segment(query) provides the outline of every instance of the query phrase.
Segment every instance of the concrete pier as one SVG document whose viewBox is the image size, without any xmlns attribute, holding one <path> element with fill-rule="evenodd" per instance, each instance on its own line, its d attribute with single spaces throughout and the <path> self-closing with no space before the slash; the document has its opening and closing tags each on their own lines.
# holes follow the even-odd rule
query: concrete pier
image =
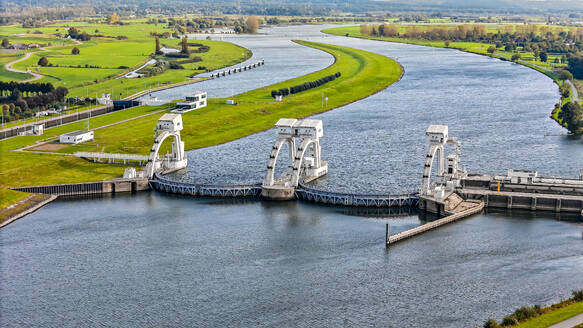
<svg viewBox="0 0 583 328">
<path fill-rule="evenodd" d="M 405 231 L 389 237 L 386 242 L 386 247 L 395 243 L 405 240 L 423 233 L 436 228 L 443 226 L 450 223 L 458 221 L 467 217 L 478 213 L 482 211 L 484 207 L 484 203 L 474 203 L 474 205 L 461 211 L 441 219 L 436 220 L 409 230 Z"/>
</svg>

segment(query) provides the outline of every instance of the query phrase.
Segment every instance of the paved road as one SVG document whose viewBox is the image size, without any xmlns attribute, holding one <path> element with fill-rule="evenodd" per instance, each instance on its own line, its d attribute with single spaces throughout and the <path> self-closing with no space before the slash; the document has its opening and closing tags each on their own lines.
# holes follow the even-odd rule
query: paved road
<svg viewBox="0 0 583 328">
<path fill-rule="evenodd" d="M 583 323 L 583 313 L 568 319 L 556 324 L 549 327 L 550 328 L 571 328 Z"/>
<path fill-rule="evenodd" d="M 580 100 L 578 96 L 578 92 L 576 87 L 575 86 L 570 80 L 566 80 L 566 82 L 569 86 L 571 88 L 572 94 L 572 101 L 575 102 L 580 102 Z"/>
<path fill-rule="evenodd" d="M 17 73 L 28 74 L 32 75 L 33 77 L 29 79 L 22 81 L 20 81 L 20 83 L 29 82 L 35 81 L 40 79 L 43 78 L 43 75 L 32 71 L 23 71 L 18 69 L 12 68 L 12 64 L 13 65 L 17 63 L 28 59 L 34 53 L 30 52 L 27 52 L 24 57 L 8 63 L 4 66 L 6 70 Z M 73 39 L 70 39 L 77 45 L 82 45 L 83 43 L 77 40 Z M 39 49 L 44 52 L 49 51 L 48 47 L 44 47 Z M 57 47 L 61 45 L 55 45 L 52 47 Z"/>
<path fill-rule="evenodd" d="M 33 76 L 32 78 L 22 81 L 20 82 L 30 82 L 35 81 L 40 79 L 44 76 L 43 75 L 30 71 L 23 71 L 18 69 L 12 68 L 12 65 L 17 63 L 29 59 L 32 54 L 31 52 L 27 52 L 23 57 L 14 61 L 8 63 L 4 66 L 6 70 L 12 72 L 25 74 L 29 74 Z"/>
</svg>

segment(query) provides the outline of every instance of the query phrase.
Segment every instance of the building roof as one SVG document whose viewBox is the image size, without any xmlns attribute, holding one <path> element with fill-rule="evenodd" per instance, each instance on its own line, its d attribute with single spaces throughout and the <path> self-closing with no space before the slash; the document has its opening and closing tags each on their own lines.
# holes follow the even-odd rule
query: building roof
<svg viewBox="0 0 583 328">
<path fill-rule="evenodd" d="M 181 117 L 181 115 L 179 114 L 174 114 L 166 113 L 168 114 L 164 114 L 159 120 L 160 121 L 173 121 L 177 118 Z"/>
<path fill-rule="evenodd" d="M 302 120 L 298 126 L 298 127 L 307 128 L 315 128 L 315 129 L 323 127 L 322 126 L 322 121 L 320 120 L 309 119 L 306 119 Z"/>
<path fill-rule="evenodd" d="M 442 125 L 430 125 L 426 131 L 426 134 L 447 134 L 448 132 L 448 126 Z"/>
<path fill-rule="evenodd" d="M 294 119 L 282 118 L 278 120 L 278 122 L 274 125 L 280 127 L 280 126 L 287 127 L 292 127 L 296 124 L 297 120 L 298 119 Z"/>
<path fill-rule="evenodd" d="M 94 131 L 86 131 L 79 130 L 75 131 L 63 134 L 65 136 L 76 136 L 83 135 L 88 133 L 92 133 Z"/>
</svg>

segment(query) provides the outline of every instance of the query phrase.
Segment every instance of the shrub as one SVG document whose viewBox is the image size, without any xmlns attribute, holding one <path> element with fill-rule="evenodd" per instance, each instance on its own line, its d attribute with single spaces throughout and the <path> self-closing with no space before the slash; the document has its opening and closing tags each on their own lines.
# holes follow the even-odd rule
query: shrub
<svg viewBox="0 0 583 328">
<path fill-rule="evenodd" d="M 79 48 L 75 47 L 74 47 L 71 52 L 73 55 L 77 55 L 81 53 L 80 52 Z"/>
<path fill-rule="evenodd" d="M 570 72 L 566 70 L 562 70 L 559 74 L 558 76 L 559 80 L 565 81 L 566 80 L 573 80 L 573 76 Z"/>
<path fill-rule="evenodd" d="M 128 37 L 124 35 L 119 35 L 115 38 L 118 40 L 123 40 L 128 39 Z"/>
<path fill-rule="evenodd" d="M 504 327 L 516 325 L 518 324 L 518 321 L 514 315 L 510 315 L 505 317 L 504 317 L 502 321 L 502 326 L 506 326 Z"/>
<path fill-rule="evenodd" d="M 573 300 L 579 302 L 579 301 L 583 301 L 583 289 L 579 290 L 576 290 L 572 292 L 573 298 Z"/>
<path fill-rule="evenodd" d="M 488 319 L 483 326 L 483 328 L 496 328 L 500 327 L 496 320 L 492 319 Z"/>
<path fill-rule="evenodd" d="M 45 67 L 49 65 L 49 62 L 47 58 L 43 56 L 43 57 L 40 58 L 38 62 L 38 65 L 41 66 Z"/>
<path fill-rule="evenodd" d="M 512 55 L 511 60 L 512 61 L 516 61 L 520 59 L 521 57 L 521 55 L 517 53 L 516 53 Z"/>
<path fill-rule="evenodd" d="M 524 306 L 522 306 L 514 312 L 513 316 L 520 322 L 531 318 L 537 316 L 537 312 L 534 307 Z"/>
<path fill-rule="evenodd" d="M 122 65 L 117 68 L 119 69 L 129 69 L 129 67 L 127 66 Z"/>
<path fill-rule="evenodd" d="M 184 69 L 184 68 L 180 63 L 179 65 L 176 61 L 172 61 L 170 62 L 169 63 L 169 68 L 172 69 Z"/>
</svg>

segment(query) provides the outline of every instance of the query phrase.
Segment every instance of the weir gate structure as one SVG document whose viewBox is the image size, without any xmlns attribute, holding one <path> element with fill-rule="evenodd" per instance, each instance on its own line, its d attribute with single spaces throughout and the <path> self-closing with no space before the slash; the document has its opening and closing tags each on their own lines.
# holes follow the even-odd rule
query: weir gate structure
<svg viewBox="0 0 583 328">
<path fill-rule="evenodd" d="M 324 176 L 328 170 L 328 165 L 322 158 L 322 149 L 320 141 L 324 134 L 322 121 L 309 119 L 304 120 L 288 119 L 280 119 L 275 125 L 276 140 L 271 149 L 267 165 L 266 175 L 262 183 L 243 185 L 213 185 L 195 184 L 173 181 L 158 173 L 154 174 L 150 182 L 152 189 L 184 195 L 229 197 L 254 196 L 274 200 L 296 199 L 325 204 L 345 206 L 384 207 L 417 207 L 423 211 L 436 214 L 438 218 L 455 215 L 456 219 L 486 208 L 497 208 L 539 210 L 576 213 L 583 216 L 583 173 L 576 179 L 538 177 L 537 171 L 509 170 L 507 175 L 493 176 L 478 174 L 470 174 L 460 166 L 461 142 L 455 137 L 450 137 L 448 126 L 438 125 L 430 125 L 426 131 L 428 150 L 425 160 L 420 187 L 417 191 L 401 194 L 369 194 L 343 193 L 317 189 L 309 186 L 309 182 Z M 281 149 L 286 143 L 289 147 L 289 171 L 275 177 L 275 168 Z M 454 148 L 447 153 L 448 146 Z"/>
<path fill-rule="evenodd" d="M 384 194 L 357 194 L 333 192 L 311 188 L 308 183 L 327 174 L 329 165 L 322 159 L 322 150 L 320 140 L 323 136 L 323 125 L 321 120 L 280 119 L 275 125 L 277 139 L 271 149 L 265 178 L 262 183 L 243 185 L 219 185 L 197 184 L 174 181 L 164 177 L 165 173 L 186 168 L 187 162 L 181 137 L 182 119 L 180 114 L 165 114 L 159 120 L 155 129 L 154 142 L 144 170 L 139 172 L 132 168 L 125 169 L 124 178 L 115 181 L 65 185 L 20 187 L 14 190 L 37 193 L 49 193 L 57 196 L 143 190 L 148 188 L 169 193 L 197 196 L 222 197 L 240 197 L 257 196 L 272 200 L 284 200 L 297 199 L 331 205 L 388 208 L 416 208 L 436 214 L 439 219 L 391 236 L 389 225 L 386 226 L 386 247 L 390 245 L 478 213 L 488 207 L 496 208 L 536 210 L 576 213 L 583 217 L 583 171 L 577 179 L 539 177 L 537 171 L 519 170 L 509 170 L 507 175 L 493 176 L 478 174 L 469 174 L 460 167 L 461 144 L 457 138 L 449 136 L 448 126 L 430 125 L 425 134 L 429 144 L 419 191 L 396 195 Z M 286 143 L 289 147 L 289 171 L 276 178 L 275 168 L 280 151 Z M 160 159 L 158 155 L 162 142 L 167 138 L 173 138 L 172 152 Z M 108 159 L 129 159 L 122 154 L 105 154 Z M 446 155 L 447 145 L 455 147 L 453 153 Z M 437 163 L 436 170 L 432 181 L 435 159 Z M 98 154 L 89 154 L 96 158 L 104 158 Z M 135 157 L 140 161 L 147 157 Z"/>
</svg>

